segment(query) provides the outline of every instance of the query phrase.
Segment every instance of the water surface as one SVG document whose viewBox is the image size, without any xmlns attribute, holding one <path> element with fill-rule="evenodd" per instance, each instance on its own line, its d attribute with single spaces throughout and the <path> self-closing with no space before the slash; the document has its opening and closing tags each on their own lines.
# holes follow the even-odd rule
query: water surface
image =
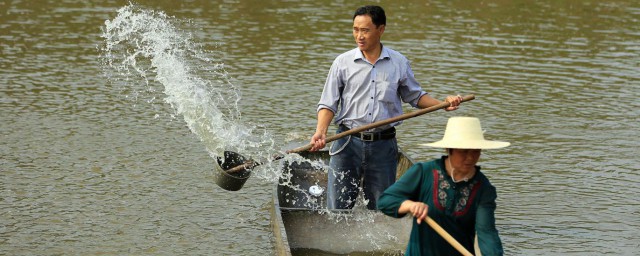
<svg viewBox="0 0 640 256">
<path fill-rule="evenodd" d="M 640 165 L 637 160 L 640 98 L 640 5 L 635 1 L 401 1 L 380 1 L 387 11 L 388 23 L 382 42 L 410 57 L 417 79 L 438 99 L 450 94 L 476 94 L 476 99 L 455 112 L 437 112 L 404 122 L 399 128 L 399 145 L 416 160 L 427 161 L 444 152 L 417 145 L 439 139 L 449 116 L 468 115 L 480 117 L 488 138 L 511 141 L 511 148 L 484 152 L 481 165 L 498 190 L 497 224 L 507 255 L 636 255 L 640 250 L 640 204 L 637 200 Z M 150 77 L 150 87 L 158 89 L 136 95 L 105 77 L 102 59 L 105 21 L 114 19 L 127 1 L 0 1 L 0 196 L 0 254 L 16 255 L 31 254 L 269 255 L 274 252 L 267 210 L 272 191 L 268 168 L 259 169 L 240 192 L 228 192 L 213 184 L 213 160 L 208 150 L 210 146 L 188 128 L 184 118 L 166 101 L 162 84 Z M 287 147 L 288 143 L 306 141 L 315 128 L 315 108 L 332 59 L 355 46 L 350 34 L 351 16 L 357 4 L 343 1 L 195 1 L 184 2 L 166 1 L 139 1 L 142 9 L 163 12 L 214 64 L 223 64 L 230 82 L 240 91 L 239 118 L 246 127 L 261 126 L 272 136 L 276 147 Z M 195 75 L 209 82 L 220 78 L 206 73 L 205 63 L 191 63 Z"/>
</svg>

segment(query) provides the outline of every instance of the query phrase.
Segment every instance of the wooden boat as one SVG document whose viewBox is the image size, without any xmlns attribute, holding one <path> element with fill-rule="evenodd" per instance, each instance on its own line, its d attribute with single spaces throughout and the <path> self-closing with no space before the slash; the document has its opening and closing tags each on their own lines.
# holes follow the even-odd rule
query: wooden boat
<svg viewBox="0 0 640 256">
<path fill-rule="evenodd" d="M 283 170 L 283 177 L 274 189 L 271 211 L 271 225 L 274 231 L 276 255 L 288 256 L 293 255 L 402 255 L 408 242 L 411 228 L 411 217 L 398 219 L 386 216 L 378 211 L 367 210 L 365 206 L 357 206 L 352 210 L 334 210 L 330 211 L 326 209 L 326 197 L 327 175 L 326 171 L 307 162 L 297 163 L 284 162 L 282 166 Z M 399 153 L 397 178 L 401 176 L 414 162 L 403 153 Z M 323 161 L 328 166 L 329 155 L 328 151 L 300 153 L 306 159 Z"/>
</svg>

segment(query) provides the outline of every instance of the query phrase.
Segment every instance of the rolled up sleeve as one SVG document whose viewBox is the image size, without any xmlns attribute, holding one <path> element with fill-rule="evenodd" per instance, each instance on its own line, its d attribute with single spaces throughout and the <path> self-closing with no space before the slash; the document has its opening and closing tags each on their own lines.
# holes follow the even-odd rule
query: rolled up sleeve
<svg viewBox="0 0 640 256">
<path fill-rule="evenodd" d="M 339 110 L 338 109 L 340 99 L 341 91 L 344 86 L 344 84 L 341 78 L 340 73 L 339 64 L 340 60 L 338 57 L 333 63 L 330 69 L 326 80 L 321 98 L 318 104 L 317 111 L 319 111 L 322 109 L 328 109 L 335 113 Z"/>
</svg>

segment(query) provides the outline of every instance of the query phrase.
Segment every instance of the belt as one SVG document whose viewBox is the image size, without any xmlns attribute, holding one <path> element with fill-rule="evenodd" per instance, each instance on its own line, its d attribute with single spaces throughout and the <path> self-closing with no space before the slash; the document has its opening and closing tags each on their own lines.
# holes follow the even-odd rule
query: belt
<svg viewBox="0 0 640 256">
<path fill-rule="evenodd" d="M 395 127 L 391 127 L 391 128 L 378 132 L 364 132 L 351 134 L 351 136 L 361 139 L 363 141 L 369 141 L 386 140 L 395 138 L 396 132 Z M 340 125 L 341 128 L 345 130 L 345 131 L 350 129 L 344 125 Z"/>
</svg>

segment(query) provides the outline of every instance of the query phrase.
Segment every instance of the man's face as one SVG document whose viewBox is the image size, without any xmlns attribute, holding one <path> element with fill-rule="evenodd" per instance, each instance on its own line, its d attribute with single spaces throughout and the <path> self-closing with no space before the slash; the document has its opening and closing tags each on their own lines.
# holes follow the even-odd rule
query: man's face
<svg viewBox="0 0 640 256">
<path fill-rule="evenodd" d="M 368 15 L 360 15 L 356 16 L 353 22 L 353 35 L 359 49 L 364 52 L 375 49 L 380 43 L 381 37 L 384 31 L 384 25 L 381 25 L 377 28 L 372 21 L 371 17 Z"/>
</svg>

